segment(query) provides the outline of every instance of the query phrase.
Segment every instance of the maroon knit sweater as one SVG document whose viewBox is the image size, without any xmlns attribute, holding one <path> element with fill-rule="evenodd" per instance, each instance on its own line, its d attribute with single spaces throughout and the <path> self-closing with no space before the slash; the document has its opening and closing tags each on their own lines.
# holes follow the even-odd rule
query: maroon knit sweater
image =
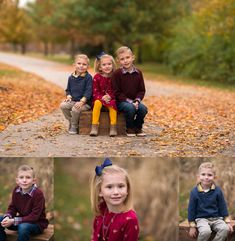
<svg viewBox="0 0 235 241">
<path fill-rule="evenodd" d="M 16 192 L 17 186 L 13 191 L 12 196 L 12 200 L 8 208 L 6 215 L 10 216 L 13 218 L 17 216 L 21 217 L 22 219 L 22 223 L 26 223 L 24 222 L 38 224 L 41 230 L 41 231 L 46 228 L 47 228 L 48 224 L 48 220 L 46 219 L 45 208 L 45 199 L 43 194 L 41 190 L 37 188 L 33 193 L 32 196 L 31 196 L 27 194 L 23 195 L 19 192 Z"/>
<path fill-rule="evenodd" d="M 144 97 L 145 93 L 145 86 L 143 77 L 142 72 L 138 69 L 137 68 L 137 72 L 123 74 L 121 68 L 119 68 L 113 73 L 112 78 L 112 85 L 114 93 L 115 96 L 117 101 L 120 102 L 126 101 L 127 98 L 134 100 L 138 97 L 141 101 Z"/>
</svg>

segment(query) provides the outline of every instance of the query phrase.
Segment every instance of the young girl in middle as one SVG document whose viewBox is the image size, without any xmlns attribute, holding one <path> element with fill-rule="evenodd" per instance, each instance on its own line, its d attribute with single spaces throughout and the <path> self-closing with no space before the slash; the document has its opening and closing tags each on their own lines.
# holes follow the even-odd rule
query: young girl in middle
<svg viewBox="0 0 235 241">
<path fill-rule="evenodd" d="M 94 65 L 95 71 L 96 73 L 93 80 L 93 103 L 92 122 L 92 126 L 90 136 L 97 136 L 98 134 L 99 123 L 100 113 L 103 106 L 109 109 L 110 124 L 110 131 L 109 135 L 112 137 L 117 135 L 116 123 L 117 121 L 117 110 L 116 103 L 113 92 L 111 84 L 111 74 L 115 71 L 116 67 L 114 59 L 111 55 L 105 54 L 103 51 L 98 57 L 97 55 Z"/>
<path fill-rule="evenodd" d="M 91 202 L 95 217 L 93 225 L 93 231 L 91 241 L 137 241 L 139 234 L 139 228 L 137 216 L 135 212 L 132 208 L 132 190 L 129 176 L 127 172 L 122 168 L 118 166 L 112 164 L 112 162 L 107 158 L 101 166 L 97 166 L 94 174 L 91 181 Z"/>
</svg>

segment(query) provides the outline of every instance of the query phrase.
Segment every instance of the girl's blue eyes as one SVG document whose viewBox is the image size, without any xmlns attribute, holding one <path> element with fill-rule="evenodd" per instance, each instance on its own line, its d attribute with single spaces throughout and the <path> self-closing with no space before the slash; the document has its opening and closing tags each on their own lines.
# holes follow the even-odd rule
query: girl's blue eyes
<svg viewBox="0 0 235 241">
<path fill-rule="evenodd" d="M 126 186 L 124 185 L 119 185 L 118 188 L 122 188 Z M 108 186 L 106 187 L 110 189 L 114 187 L 110 185 L 111 186 Z"/>
</svg>

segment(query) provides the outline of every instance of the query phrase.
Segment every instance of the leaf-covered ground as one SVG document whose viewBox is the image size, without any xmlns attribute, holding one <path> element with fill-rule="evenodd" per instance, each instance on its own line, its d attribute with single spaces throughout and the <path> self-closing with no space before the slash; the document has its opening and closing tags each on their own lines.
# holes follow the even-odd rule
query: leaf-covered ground
<svg viewBox="0 0 235 241">
<path fill-rule="evenodd" d="M 4 130 L 9 124 L 19 124 L 36 119 L 39 117 L 51 112 L 56 109 L 57 109 L 60 102 L 63 97 L 64 93 L 60 88 L 50 83 L 35 75 L 29 73 L 23 72 L 17 69 L 4 64 L 0 64 L 0 131 Z"/>
<path fill-rule="evenodd" d="M 0 89 L 1 93 L 0 106 L 0 124 L 2 130 L 10 124 L 26 123 L 15 126 L 10 126 L 0 134 L 2 144 L 0 150 L 3 156 L 97 156 L 202 156 L 235 155 L 235 93 L 231 91 L 175 84 L 159 80 L 146 82 L 148 94 L 144 101 L 148 107 L 149 111 L 143 128 L 148 135 L 144 138 L 130 138 L 123 136 L 119 136 L 110 140 L 109 136 L 93 138 L 79 135 L 72 136 L 67 134 L 67 124 L 62 114 L 58 109 L 60 102 L 63 98 L 63 90 L 48 82 L 42 80 L 38 77 L 30 74 L 21 72 L 5 65 L 0 68 Z M 58 110 L 50 114 L 54 110 Z"/>
<path fill-rule="evenodd" d="M 215 155 L 220 153 L 233 144 L 235 132 L 235 94 L 228 91 L 221 91 L 213 89 L 206 89 L 202 88 L 200 94 L 187 96 L 177 95 L 168 96 L 150 97 L 146 98 L 146 103 L 149 108 L 149 112 L 147 117 L 147 121 L 153 122 L 160 126 L 164 130 L 156 137 L 151 140 L 156 143 L 156 145 L 161 147 L 162 151 L 169 149 L 169 155 L 190 156 L 195 154 L 200 156 Z"/>
</svg>

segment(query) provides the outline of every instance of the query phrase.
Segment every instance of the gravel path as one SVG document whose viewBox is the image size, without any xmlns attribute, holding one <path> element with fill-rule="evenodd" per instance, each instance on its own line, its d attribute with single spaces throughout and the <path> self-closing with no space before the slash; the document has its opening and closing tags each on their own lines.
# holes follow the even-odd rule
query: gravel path
<svg viewBox="0 0 235 241">
<path fill-rule="evenodd" d="M 0 133 L 0 156 L 21 156 L 40 157 L 55 156 L 59 157 L 82 156 L 159 156 L 166 156 L 176 150 L 162 150 L 157 148 L 151 140 L 161 133 L 161 129 L 153 123 L 146 123 L 144 129 L 147 134 L 145 138 L 129 138 L 125 136 L 120 136 L 113 138 L 106 136 L 100 136 L 93 138 L 89 136 L 79 135 L 72 135 L 67 134 L 66 129 L 67 124 L 59 109 L 53 113 L 42 117 L 35 121 L 21 124 L 15 126 L 11 125 Z M 0 52 L 0 62 L 15 66 L 25 71 L 32 72 L 57 85 L 64 89 L 66 85 L 68 76 L 72 69 L 70 66 L 24 56 L 4 53 Z M 176 85 L 153 81 L 146 81 L 147 96 L 173 95 L 177 94 L 184 95 L 196 95 L 201 96 L 200 88 L 190 86 Z M 55 134 L 55 128 L 59 128 L 59 132 Z M 226 153 L 230 156 L 230 151 Z"/>
</svg>

